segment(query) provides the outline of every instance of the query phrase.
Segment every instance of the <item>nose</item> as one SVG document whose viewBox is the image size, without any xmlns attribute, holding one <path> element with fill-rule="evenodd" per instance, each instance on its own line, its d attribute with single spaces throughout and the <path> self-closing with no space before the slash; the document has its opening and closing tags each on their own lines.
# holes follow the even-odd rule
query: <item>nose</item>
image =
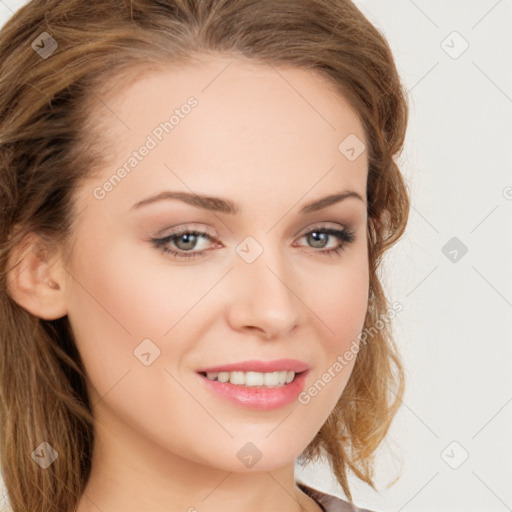
<svg viewBox="0 0 512 512">
<path fill-rule="evenodd" d="M 232 284 L 232 293 L 228 313 L 228 320 L 232 328 L 239 331 L 256 331 L 266 339 L 274 339 L 285 337 L 298 325 L 300 312 L 301 302 L 295 289 L 299 287 L 295 281 L 289 265 L 278 255 L 274 256 L 266 249 L 254 262 L 248 263 L 241 258 L 237 261 L 230 277 Z"/>
</svg>

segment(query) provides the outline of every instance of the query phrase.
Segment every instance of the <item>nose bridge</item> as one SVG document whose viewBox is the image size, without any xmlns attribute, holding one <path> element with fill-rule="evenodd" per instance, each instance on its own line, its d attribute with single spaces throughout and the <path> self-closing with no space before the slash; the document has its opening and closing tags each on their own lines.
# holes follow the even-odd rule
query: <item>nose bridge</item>
<svg viewBox="0 0 512 512">
<path fill-rule="evenodd" d="M 233 297 L 232 305 L 238 313 L 235 317 L 239 327 L 256 327 L 265 331 L 270 335 L 283 335 L 295 326 L 298 320 L 300 303 L 293 290 L 292 273 L 286 261 L 286 257 L 279 247 L 272 247 L 268 241 L 265 245 L 248 236 L 237 248 L 238 255 L 233 276 L 235 283 L 235 293 Z"/>
</svg>

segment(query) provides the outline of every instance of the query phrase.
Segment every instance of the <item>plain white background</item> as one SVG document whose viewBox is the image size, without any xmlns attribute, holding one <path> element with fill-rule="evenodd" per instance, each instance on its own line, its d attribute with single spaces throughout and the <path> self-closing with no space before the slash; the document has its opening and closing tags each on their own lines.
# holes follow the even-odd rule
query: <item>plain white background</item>
<svg viewBox="0 0 512 512">
<path fill-rule="evenodd" d="M 405 150 L 399 159 L 411 193 L 412 205 L 406 236 L 389 252 L 381 272 L 391 301 L 399 301 L 404 308 L 395 319 L 395 335 L 406 365 L 407 390 L 386 442 L 378 450 L 376 474 L 378 493 L 352 476 L 350 482 L 355 504 L 380 512 L 503 512 L 512 509 L 512 378 L 510 370 L 512 347 L 512 0 L 429 0 L 355 0 L 356 4 L 389 40 L 400 74 L 409 92 L 410 118 Z M 302 469 L 297 466 L 297 477 L 321 490 L 344 496 L 327 466 L 318 464 Z M 1 26 L 26 1 L 0 0 L 0 22 Z"/>
</svg>

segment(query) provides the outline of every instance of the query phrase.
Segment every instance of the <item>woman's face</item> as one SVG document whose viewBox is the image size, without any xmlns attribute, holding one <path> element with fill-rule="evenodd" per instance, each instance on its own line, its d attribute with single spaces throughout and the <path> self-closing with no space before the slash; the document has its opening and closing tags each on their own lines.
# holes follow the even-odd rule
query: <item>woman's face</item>
<svg viewBox="0 0 512 512">
<path fill-rule="evenodd" d="M 173 456 L 229 471 L 270 470 L 293 462 L 317 433 L 337 402 L 349 378 L 355 359 L 339 361 L 352 348 L 364 322 L 368 299 L 367 218 L 366 193 L 367 167 L 364 131 L 354 111 L 317 74 L 305 71 L 216 57 L 195 65 L 151 73 L 115 92 L 97 112 L 99 129 L 94 137 L 105 137 L 112 152 L 112 165 L 77 190 L 77 219 L 65 293 L 68 315 L 90 382 L 91 403 L 104 440 L 142 458 L 157 453 L 166 460 Z M 257 373 L 222 373 L 216 377 L 236 383 L 213 382 L 198 371 L 250 361 L 243 368 Z M 278 384 L 274 371 L 291 372 L 304 372 L 287 385 L 261 389 L 261 384 Z M 255 366 L 252 362 L 276 362 L 273 366 Z M 337 200 L 321 200 L 340 194 Z"/>
</svg>

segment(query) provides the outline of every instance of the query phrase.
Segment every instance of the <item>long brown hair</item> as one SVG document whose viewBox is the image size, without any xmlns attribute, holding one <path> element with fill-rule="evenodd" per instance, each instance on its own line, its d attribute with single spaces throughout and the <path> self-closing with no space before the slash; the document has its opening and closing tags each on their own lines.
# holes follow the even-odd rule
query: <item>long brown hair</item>
<svg viewBox="0 0 512 512">
<path fill-rule="evenodd" d="M 39 319 L 18 305 L 6 290 L 12 255 L 34 233 L 47 241 L 50 248 L 68 247 L 76 214 L 73 198 L 79 184 L 108 161 L 109 149 L 95 133 L 93 111 L 109 91 L 119 90 L 125 76 L 132 78 L 149 67 L 187 63 L 196 55 L 219 53 L 316 71 L 328 79 L 359 115 L 366 134 L 369 163 L 367 187 L 370 295 L 364 328 L 371 329 L 390 308 L 376 271 L 384 253 L 404 232 L 409 210 L 408 191 L 394 158 L 402 150 L 408 117 L 407 99 L 388 44 L 383 36 L 349 0 L 94 0 L 32 0 L 9 19 L 0 32 L 0 441 L 2 475 L 13 512 L 74 511 L 90 474 L 93 445 L 93 419 L 86 389 L 86 374 L 66 316 L 56 320 Z M 360 348 L 350 379 L 333 412 L 299 459 L 304 463 L 324 453 L 347 497 L 352 500 L 347 479 L 347 469 L 373 487 L 373 454 L 387 433 L 404 393 L 404 372 L 388 321 L 383 324 Z M 60 456 L 44 471 L 30 455 L 44 441 Z M 45 31 L 58 43 L 52 54 L 43 59 L 31 44 Z"/>
</svg>

